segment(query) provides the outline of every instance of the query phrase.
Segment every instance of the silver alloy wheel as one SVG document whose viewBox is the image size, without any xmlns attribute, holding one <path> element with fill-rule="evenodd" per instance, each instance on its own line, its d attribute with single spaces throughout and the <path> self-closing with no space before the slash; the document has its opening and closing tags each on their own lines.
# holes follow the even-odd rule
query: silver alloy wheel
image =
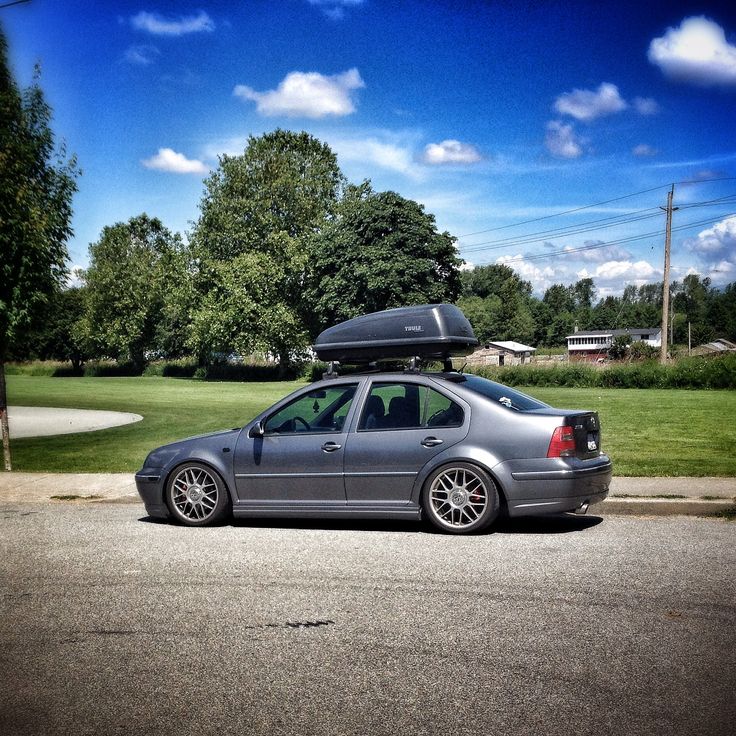
<svg viewBox="0 0 736 736">
<path fill-rule="evenodd" d="M 213 475 L 203 468 L 189 466 L 182 469 L 173 479 L 171 483 L 171 500 L 177 511 L 184 519 L 199 522 L 207 520 L 215 511 L 218 505 L 218 485 Z"/>
<path fill-rule="evenodd" d="M 429 489 L 429 503 L 431 511 L 441 524 L 456 529 L 462 529 L 476 524 L 482 517 L 488 506 L 488 491 L 485 484 L 480 476 L 468 468 L 464 467 L 451 467 L 439 474 L 433 481 Z"/>
</svg>

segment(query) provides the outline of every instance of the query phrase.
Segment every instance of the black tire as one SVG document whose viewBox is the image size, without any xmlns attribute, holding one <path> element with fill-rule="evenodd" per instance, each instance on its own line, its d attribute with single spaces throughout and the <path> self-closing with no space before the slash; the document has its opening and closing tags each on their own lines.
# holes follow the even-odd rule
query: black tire
<svg viewBox="0 0 736 736">
<path fill-rule="evenodd" d="M 425 515 L 434 526 L 443 532 L 453 534 L 462 534 L 478 532 L 490 526 L 498 516 L 500 509 L 499 493 L 495 482 L 484 470 L 470 463 L 457 462 L 438 468 L 428 477 L 423 488 L 422 501 Z"/>
<path fill-rule="evenodd" d="M 189 526 L 205 526 L 218 523 L 224 520 L 230 509 L 230 497 L 226 486 L 220 475 L 210 467 L 201 463 L 189 462 L 176 468 L 169 477 L 166 487 L 166 502 L 172 516 L 176 522 Z"/>
</svg>

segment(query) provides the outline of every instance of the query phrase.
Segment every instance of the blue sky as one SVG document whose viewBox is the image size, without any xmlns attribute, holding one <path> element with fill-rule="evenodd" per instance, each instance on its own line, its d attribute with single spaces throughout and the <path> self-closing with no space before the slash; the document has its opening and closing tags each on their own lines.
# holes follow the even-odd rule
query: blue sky
<svg viewBox="0 0 736 736">
<path fill-rule="evenodd" d="M 222 153 L 241 153 L 248 137 L 280 127 L 308 131 L 331 145 L 350 181 L 370 179 L 377 190 L 391 189 L 420 202 L 455 236 L 467 264 L 509 263 L 541 293 L 551 284 L 592 276 L 601 296 L 662 277 L 664 215 L 659 211 L 671 183 L 675 183 L 672 261 L 674 279 L 695 271 L 721 285 L 736 281 L 736 6 L 723 2 L 485 2 L 349 0 L 245 0 L 241 2 L 95 2 L 34 0 L 0 11 L 17 80 L 27 85 L 35 62 L 42 63 L 42 85 L 53 108 L 55 132 L 78 157 L 81 168 L 70 251 L 71 265 L 87 265 L 87 245 L 97 239 L 103 226 L 146 212 L 183 234 L 197 217 L 203 179 Z"/>
</svg>

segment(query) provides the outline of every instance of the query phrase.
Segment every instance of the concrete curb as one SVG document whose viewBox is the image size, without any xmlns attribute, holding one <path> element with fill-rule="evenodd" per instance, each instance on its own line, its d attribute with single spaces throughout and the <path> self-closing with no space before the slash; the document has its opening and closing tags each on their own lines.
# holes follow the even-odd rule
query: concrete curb
<svg viewBox="0 0 736 736">
<path fill-rule="evenodd" d="M 618 515 L 632 515 L 665 516 L 677 515 L 694 516 L 716 516 L 736 513 L 736 499 L 724 499 L 712 500 L 690 499 L 636 498 L 623 498 L 612 496 L 601 503 L 590 507 L 589 514 Z"/>
</svg>

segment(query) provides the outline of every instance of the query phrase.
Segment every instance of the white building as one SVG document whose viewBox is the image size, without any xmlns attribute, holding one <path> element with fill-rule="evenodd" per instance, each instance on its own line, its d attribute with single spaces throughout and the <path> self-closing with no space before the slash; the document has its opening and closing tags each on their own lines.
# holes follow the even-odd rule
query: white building
<svg viewBox="0 0 736 736">
<path fill-rule="evenodd" d="M 484 347 L 478 349 L 466 358 L 468 365 L 517 365 L 529 363 L 537 349 L 514 341 L 496 341 L 485 343 Z"/>
<path fill-rule="evenodd" d="M 632 343 L 641 341 L 655 348 L 661 348 L 661 328 L 656 328 L 643 329 L 628 329 L 598 330 L 578 332 L 566 337 L 569 360 L 574 361 L 585 361 L 594 362 L 601 358 L 605 358 L 616 336 L 630 335 Z"/>
</svg>

